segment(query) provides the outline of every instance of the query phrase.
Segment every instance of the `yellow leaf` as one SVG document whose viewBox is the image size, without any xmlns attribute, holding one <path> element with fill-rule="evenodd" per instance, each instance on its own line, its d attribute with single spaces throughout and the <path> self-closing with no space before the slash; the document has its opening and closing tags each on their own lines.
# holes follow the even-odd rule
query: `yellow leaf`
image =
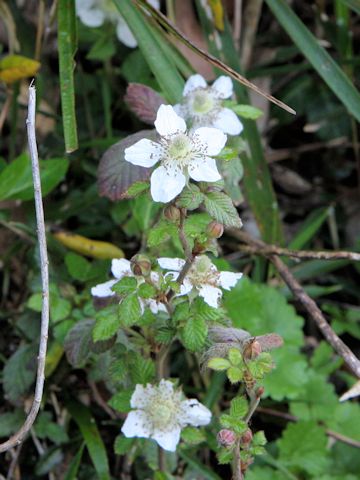
<svg viewBox="0 0 360 480">
<path fill-rule="evenodd" d="M 224 14 L 222 2 L 221 0 L 208 0 L 209 5 L 211 9 L 214 19 L 214 24 L 216 28 L 220 31 L 224 31 Z"/>
<path fill-rule="evenodd" d="M 124 258 L 124 252 L 112 243 L 94 240 L 78 235 L 63 231 L 60 231 L 53 234 L 58 241 L 68 248 L 76 252 L 93 258 L 103 259 Z"/>
<path fill-rule="evenodd" d="M 53 341 L 49 346 L 46 357 L 45 374 L 46 378 L 48 378 L 54 372 L 58 365 L 63 355 L 64 351 L 64 350 L 61 344 L 56 341 Z"/>
<path fill-rule="evenodd" d="M 0 80 L 6 83 L 12 83 L 30 76 L 34 76 L 37 72 L 40 67 L 40 63 L 38 61 L 34 60 L 18 55 L 9 55 L 0 60 Z"/>
</svg>

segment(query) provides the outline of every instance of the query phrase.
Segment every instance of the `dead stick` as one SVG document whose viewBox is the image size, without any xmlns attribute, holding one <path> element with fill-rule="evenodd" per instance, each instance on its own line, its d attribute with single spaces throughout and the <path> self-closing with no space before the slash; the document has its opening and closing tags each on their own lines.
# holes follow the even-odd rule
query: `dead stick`
<svg viewBox="0 0 360 480">
<path fill-rule="evenodd" d="M 271 255 L 285 256 L 300 259 L 313 259 L 332 260 L 345 259 L 353 261 L 360 261 L 360 253 L 353 252 L 347 251 L 316 251 L 296 250 L 292 250 L 276 246 L 277 245 L 267 245 L 263 247 L 254 246 L 248 245 L 242 245 L 238 248 L 243 252 L 252 254 Z"/>
<path fill-rule="evenodd" d="M 343 359 L 346 364 L 356 377 L 360 379 L 360 361 L 332 329 L 314 300 L 312 300 L 292 274 L 289 269 L 277 255 L 265 255 L 275 267 L 284 281 L 292 292 L 294 296 L 303 306 L 310 316 L 315 322 L 326 339 L 334 349 Z M 258 247 L 258 254 L 263 255 L 260 251 L 268 246 L 260 240 L 254 238 L 242 231 L 234 229 L 229 229 L 228 232 L 236 238 L 255 247 Z"/>
<path fill-rule="evenodd" d="M 39 165 L 36 141 L 35 124 L 36 100 L 36 91 L 34 86 L 30 85 L 29 92 L 27 127 L 29 149 L 32 165 L 37 228 L 37 233 L 39 245 L 42 288 L 42 304 L 40 340 L 38 358 L 37 375 L 34 399 L 29 413 L 24 423 L 17 433 L 16 433 L 5 442 L 0 444 L 0 452 L 4 452 L 12 448 L 21 443 L 30 430 L 37 416 L 41 403 L 43 392 L 45 376 L 45 365 L 48 335 L 49 315 L 49 290 L 48 263 L 44 215 L 43 209 Z"/>
</svg>

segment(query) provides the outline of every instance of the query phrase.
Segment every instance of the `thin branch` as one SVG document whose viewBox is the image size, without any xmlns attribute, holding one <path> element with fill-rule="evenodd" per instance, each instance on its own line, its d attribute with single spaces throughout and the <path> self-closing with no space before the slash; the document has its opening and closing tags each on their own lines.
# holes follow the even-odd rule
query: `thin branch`
<svg viewBox="0 0 360 480">
<path fill-rule="evenodd" d="M 294 422 L 299 421 L 297 417 L 286 412 L 281 412 L 277 410 L 269 408 L 263 407 L 257 407 L 257 413 L 261 413 L 281 418 L 285 420 Z M 360 448 L 360 441 L 356 440 L 329 429 L 326 429 L 326 434 L 331 437 L 341 442 L 356 448 Z"/>
<path fill-rule="evenodd" d="M 294 258 L 299 259 L 317 259 L 328 260 L 345 259 L 353 261 L 360 261 L 360 253 L 358 253 L 347 251 L 316 251 L 296 250 L 292 250 L 276 246 L 277 245 L 267 245 L 263 247 L 254 246 L 248 245 L 240 245 L 239 248 L 240 251 L 251 254 L 263 255 L 265 256 L 270 255 L 285 256 Z"/>
<path fill-rule="evenodd" d="M 295 115 L 297 112 L 283 102 L 272 96 L 264 92 L 254 84 L 217 58 L 191 42 L 182 32 L 177 29 L 167 17 L 144 0 L 133 0 L 133 3 L 138 7 L 144 7 L 150 14 L 166 31 L 188 47 L 189 49 L 193 51 L 206 61 L 223 71 L 240 83 L 251 89 L 260 95 L 266 98 L 271 102 L 282 108 L 288 112 Z"/>
<path fill-rule="evenodd" d="M 243 476 L 241 467 L 240 446 L 240 439 L 237 439 L 234 451 L 233 472 L 233 479 L 236 480 L 243 480 Z"/>
<path fill-rule="evenodd" d="M 317 325 L 326 339 L 338 354 L 341 356 L 348 367 L 354 374 L 358 378 L 360 378 L 360 361 L 349 348 L 338 336 L 333 330 L 325 318 L 315 301 L 310 298 L 288 268 L 278 256 L 269 254 L 264 255 L 261 251 L 268 246 L 260 240 L 254 238 L 244 232 L 234 229 L 229 229 L 228 232 L 236 238 L 258 249 L 258 254 L 266 256 L 276 268 L 286 284 L 292 292 L 294 296 L 302 305 Z"/>
<path fill-rule="evenodd" d="M 28 115 L 26 122 L 27 126 L 28 141 L 32 167 L 37 228 L 37 233 L 39 245 L 42 288 L 42 299 L 41 328 L 38 358 L 37 375 L 34 399 L 29 413 L 22 427 L 9 439 L 5 442 L 0 444 L 0 452 L 4 452 L 20 444 L 23 440 L 30 430 L 37 416 L 42 399 L 45 376 L 45 365 L 48 335 L 49 317 L 49 292 L 48 261 L 44 217 L 41 188 L 40 173 L 36 141 L 35 124 L 36 100 L 36 91 L 34 86 L 30 85 L 29 90 Z"/>
</svg>

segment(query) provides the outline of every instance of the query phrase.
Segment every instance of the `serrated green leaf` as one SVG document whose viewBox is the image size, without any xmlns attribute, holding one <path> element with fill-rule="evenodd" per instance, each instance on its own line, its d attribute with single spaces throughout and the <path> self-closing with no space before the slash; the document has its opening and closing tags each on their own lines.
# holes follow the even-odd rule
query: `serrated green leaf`
<svg viewBox="0 0 360 480">
<path fill-rule="evenodd" d="M 226 372 L 229 380 L 230 380 L 231 383 L 237 383 L 241 381 L 243 377 L 243 370 L 235 366 L 231 366 Z"/>
<path fill-rule="evenodd" d="M 216 308 L 211 307 L 205 302 L 204 302 L 202 298 L 197 297 L 191 305 L 191 311 L 193 316 L 200 317 L 207 322 L 215 322 L 224 318 L 226 314 L 225 313 L 224 309 L 220 307 Z"/>
<path fill-rule="evenodd" d="M 31 200 L 34 196 L 31 163 L 30 158 L 28 154 L 22 154 L 14 160 L 1 171 L 0 176 L 0 200 L 10 199 L 27 200 Z M 41 161 L 40 162 L 40 169 L 42 192 L 43 197 L 45 196 L 57 186 L 64 177 L 69 166 L 69 160 L 65 158 L 55 158 Z"/>
<path fill-rule="evenodd" d="M 131 407 L 130 402 L 133 392 L 132 388 L 131 390 L 123 390 L 118 392 L 114 395 L 111 398 L 108 402 L 108 403 L 113 409 L 123 413 L 126 413 L 130 411 Z"/>
<path fill-rule="evenodd" d="M 111 291 L 112 290 L 120 295 L 125 295 L 133 292 L 136 291 L 137 287 L 137 282 L 136 278 L 132 277 L 125 276 L 119 281 L 111 287 Z"/>
<path fill-rule="evenodd" d="M 206 322 L 202 318 L 198 318 L 190 317 L 187 321 L 184 327 L 181 332 L 181 338 L 182 342 L 187 349 L 193 352 L 199 351 L 203 348 L 207 336 L 208 328 Z"/>
<path fill-rule="evenodd" d="M 229 361 L 227 359 L 218 357 L 220 358 L 211 358 L 207 364 L 208 368 L 210 368 L 216 371 L 223 371 L 228 369 L 231 365 Z"/>
<path fill-rule="evenodd" d="M 144 283 L 140 285 L 138 289 L 138 293 L 139 297 L 148 299 L 149 298 L 154 298 L 156 294 L 156 290 L 154 286 L 147 283 Z"/>
<path fill-rule="evenodd" d="M 230 350 L 229 348 L 228 356 L 230 363 L 235 366 L 239 366 L 243 364 L 243 360 L 242 355 L 239 349 L 235 348 L 231 348 Z"/>
<path fill-rule="evenodd" d="M 220 465 L 225 465 L 231 463 L 233 459 L 233 453 L 231 450 L 223 448 L 218 452 L 217 453 L 217 458 Z"/>
<path fill-rule="evenodd" d="M 87 359 L 91 352 L 90 347 L 92 336 L 93 327 L 95 322 L 91 319 L 86 319 L 76 323 L 67 333 L 64 343 L 64 348 L 68 362 L 75 367 L 81 367 Z"/>
<path fill-rule="evenodd" d="M 136 292 L 126 296 L 121 302 L 119 306 L 118 313 L 121 325 L 128 327 L 133 325 L 137 323 L 140 318 L 142 314 L 140 305 L 139 300 Z"/>
<path fill-rule="evenodd" d="M 169 344 L 172 341 L 176 334 L 176 329 L 170 326 L 165 326 L 157 329 L 157 332 L 155 338 L 156 342 L 165 344 Z"/>
<path fill-rule="evenodd" d="M 199 428 L 191 427 L 187 427 L 182 430 L 181 434 L 181 438 L 187 443 L 191 445 L 196 445 L 206 440 L 206 437 L 203 431 L 199 430 Z"/>
<path fill-rule="evenodd" d="M 128 367 L 130 376 L 134 384 L 146 384 L 153 381 L 155 377 L 155 364 L 151 359 L 142 357 L 139 353 L 134 352 L 129 356 L 128 363 Z"/>
<path fill-rule="evenodd" d="M 148 247 L 155 247 L 163 243 L 173 237 L 177 235 L 177 226 L 172 223 L 165 220 L 160 220 L 157 225 L 154 226 L 149 232 L 147 241 Z"/>
<path fill-rule="evenodd" d="M 253 436 L 252 444 L 258 446 L 262 446 L 266 445 L 267 441 L 265 435 L 266 434 L 262 431 L 257 431 Z"/>
<path fill-rule="evenodd" d="M 120 455 L 124 455 L 130 451 L 136 440 L 133 438 L 128 438 L 122 435 L 118 435 L 115 440 L 114 444 L 114 448 L 115 454 Z"/>
<path fill-rule="evenodd" d="M 149 182 L 143 182 L 139 181 L 134 183 L 128 188 L 128 189 L 126 193 L 127 198 L 134 198 L 147 191 L 150 187 L 150 186 Z"/>
<path fill-rule="evenodd" d="M 205 197 L 204 203 L 206 211 L 209 213 L 212 218 L 228 227 L 235 227 L 239 228 L 243 225 L 237 211 L 232 202 L 231 198 L 224 193 L 214 191 L 216 192 L 208 192 Z"/>
<path fill-rule="evenodd" d="M 263 378 L 265 374 L 271 371 L 274 365 L 273 364 L 271 355 L 266 352 L 262 352 L 258 357 L 251 361 L 247 362 L 247 366 L 250 372 L 255 379 L 259 379 Z"/>
<path fill-rule="evenodd" d="M 252 120 L 255 120 L 259 118 L 263 115 L 263 111 L 257 108 L 250 105 L 247 105 L 244 104 L 240 105 L 236 105 L 230 108 L 235 112 L 235 113 L 241 117 Z"/>
<path fill-rule="evenodd" d="M 64 427 L 52 421 L 52 415 L 48 412 L 45 411 L 40 413 L 35 422 L 34 427 L 35 432 L 37 436 L 41 439 L 47 438 L 56 444 L 60 444 L 68 441 L 68 437 L 64 429 Z"/>
<path fill-rule="evenodd" d="M 93 339 L 95 342 L 109 339 L 116 334 L 121 324 L 121 320 L 117 311 L 116 306 L 112 305 L 97 312 L 95 317 L 96 321 L 93 331 Z"/>
<path fill-rule="evenodd" d="M 231 401 L 230 410 L 230 415 L 234 417 L 241 418 L 245 416 L 247 412 L 248 408 L 248 403 L 245 397 L 241 396 L 243 397 L 236 397 Z"/>
<path fill-rule="evenodd" d="M 279 449 L 279 460 L 285 465 L 289 467 L 293 467 L 301 471 L 306 472 L 316 477 L 325 472 L 329 462 L 327 447 L 327 437 L 324 429 L 315 422 L 305 422 L 301 421 L 294 424 L 288 424 L 281 439 L 276 442 Z"/>
<path fill-rule="evenodd" d="M 0 414 L 0 437 L 8 437 L 17 431 L 22 425 L 25 419 L 24 412 L 17 408 L 14 412 L 11 412 Z"/>
<path fill-rule="evenodd" d="M 6 398 L 15 403 L 18 402 L 27 391 L 35 379 L 36 371 L 36 358 L 37 346 L 30 344 L 32 345 L 21 345 L 11 357 L 7 361 L 3 370 L 3 387 Z"/>
<path fill-rule="evenodd" d="M 183 190 L 176 203 L 180 207 L 186 208 L 189 210 L 193 210 L 199 207 L 204 200 L 204 195 L 197 186 L 193 184 L 189 184 L 188 187 Z"/>
<path fill-rule="evenodd" d="M 82 256 L 72 252 L 68 252 L 65 256 L 64 260 L 69 274 L 74 280 L 84 281 L 88 279 L 88 276 L 91 270 L 91 263 Z"/>
</svg>

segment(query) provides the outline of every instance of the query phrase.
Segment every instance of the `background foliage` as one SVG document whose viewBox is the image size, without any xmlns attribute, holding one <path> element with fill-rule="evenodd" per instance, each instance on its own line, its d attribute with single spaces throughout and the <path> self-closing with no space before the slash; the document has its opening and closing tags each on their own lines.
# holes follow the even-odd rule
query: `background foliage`
<svg viewBox="0 0 360 480">
<path fill-rule="evenodd" d="M 218 424 L 213 424 L 205 433 L 185 429 L 178 455 L 166 455 L 171 478 L 152 473 L 157 468 L 156 450 L 152 441 L 127 439 L 118 435 L 132 390 L 125 388 L 113 395 L 119 385 L 147 382 L 154 379 L 154 363 L 143 354 L 143 339 L 137 338 L 140 348 L 128 350 L 126 335 L 114 346 L 112 338 L 120 323 L 111 305 L 99 311 L 90 296 L 90 287 L 107 279 L 111 258 L 133 255 L 143 248 L 146 237 L 153 256 L 176 256 L 181 250 L 176 230 L 161 216 L 161 205 L 151 203 L 139 183 L 136 198 L 125 198 L 133 182 L 121 161 L 128 135 L 150 127 L 135 115 L 125 95 L 129 82 L 149 86 L 170 102 L 179 101 L 185 78 L 196 70 L 210 78 L 214 69 L 182 46 L 180 39 L 172 42 L 156 21 L 141 14 L 130 0 L 114 0 L 138 40 L 139 48 L 132 50 L 118 42 L 112 25 L 91 29 L 76 20 L 72 0 L 60 0 L 51 7 L 43 2 L 0 2 L 1 77 L 0 100 L 4 114 L 0 144 L 0 205 L 2 298 L 0 352 L 1 369 L 0 436 L 5 439 L 21 425 L 34 385 L 41 304 L 39 261 L 36 239 L 31 173 L 24 131 L 27 83 L 20 77 L 35 73 L 38 96 L 37 129 L 49 246 L 51 285 L 51 328 L 46 368 L 46 388 L 42 410 L 27 442 L 20 449 L 12 478 L 139 478 L 230 479 L 229 467 L 216 464 Z M 355 87 L 358 79 L 359 6 L 355 0 L 244 2 L 240 43 L 233 41 L 234 7 L 238 2 L 224 2 L 224 27 L 207 19 L 201 2 L 168 2 L 161 7 L 186 35 L 239 73 L 243 63 L 245 76 L 298 111 L 295 117 L 235 83 L 236 97 L 241 104 L 253 103 L 265 113 L 256 122 L 244 111 L 244 133 L 234 146 L 240 157 L 224 164 L 225 189 L 237 206 L 245 229 L 267 241 L 298 249 L 359 249 L 359 184 L 360 160 L 357 122 L 360 117 L 360 99 Z M 245 477 L 250 480 L 316 479 L 325 480 L 354 480 L 359 478 L 360 408 L 355 401 L 339 403 L 338 398 L 355 381 L 268 263 L 241 252 L 230 232 L 219 240 L 222 255 L 216 261 L 218 267 L 244 272 L 246 276 L 225 298 L 225 308 L 235 327 L 249 330 L 253 336 L 275 331 L 284 338 L 285 346 L 273 353 L 277 367 L 264 380 L 265 394 L 251 424 L 254 431 L 264 430 L 269 444 Z M 359 267 L 346 260 L 286 261 L 292 272 L 321 307 L 334 329 L 359 356 Z M 178 342 L 173 348 L 172 374 L 215 413 L 226 410 L 236 391 L 222 373 L 199 372 L 198 359 L 206 340 L 205 322 L 188 322 L 179 335 L 179 341 L 195 354 L 184 353 Z M 196 191 L 183 202 L 205 203 L 214 217 L 231 224 L 231 208 L 220 203 L 216 191 L 204 198 Z M 184 226 L 189 235 L 199 233 L 211 219 L 206 213 L 195 213 Z M 13 458 L 10 453 L 1 459 L 0 472 L 6 479 Z M 30 65 L 21 59 L 4 60 L 13 53 L 41 62 Z M 125 331 L 131 325 L 132 305 L 128 301 L 126 315 Z M 163 342 L 171 332 L 160 330 Z M 41 21 L 47 28 L 39 35 Z M 250 48 L 251 58 L 246 58 L 246 48 Z"/>
</svg>

